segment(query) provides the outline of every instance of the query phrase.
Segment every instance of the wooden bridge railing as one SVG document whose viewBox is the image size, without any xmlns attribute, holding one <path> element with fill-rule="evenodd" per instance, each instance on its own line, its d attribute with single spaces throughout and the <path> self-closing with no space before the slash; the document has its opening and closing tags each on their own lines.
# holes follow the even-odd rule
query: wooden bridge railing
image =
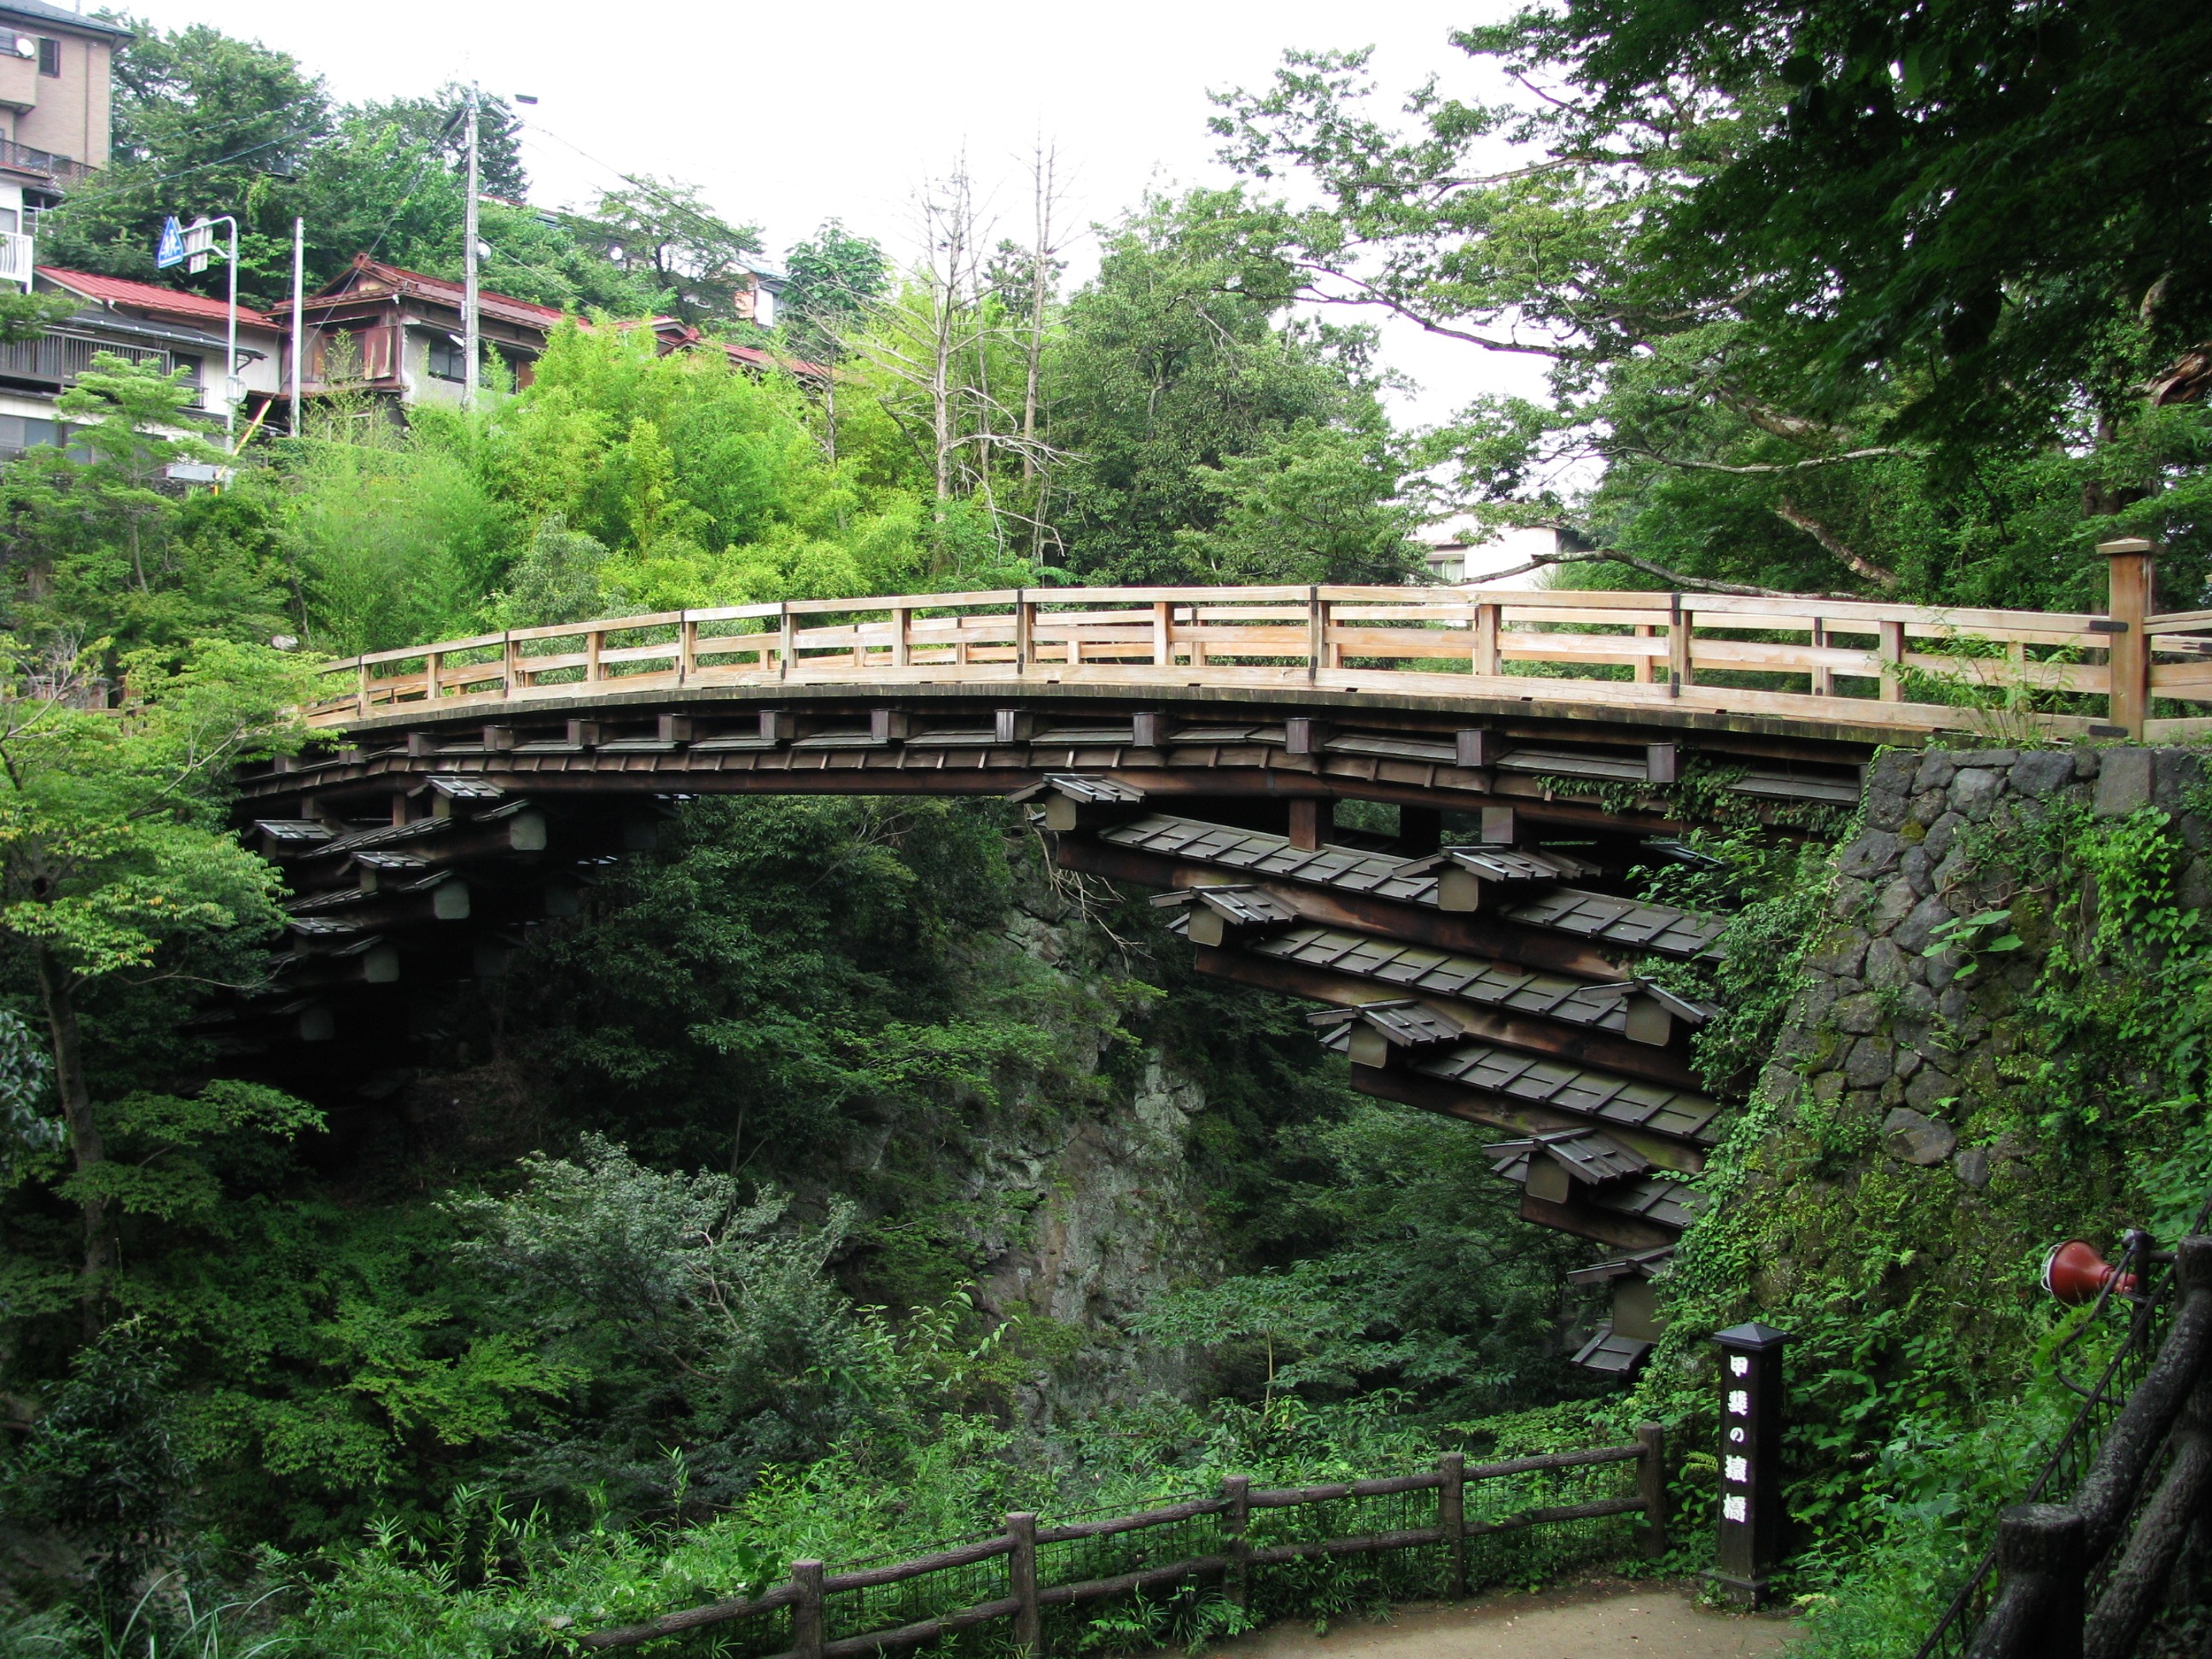
<svg viewBox="0 0 2212 1659">
<path fill-rule="evenodd" d="M 1012 1648 L 1034 1656 L 1048 1650 L 1045 1612 L 1142 1591 L 1164 1592 L 1212 1579 L 1231 1601 L 1245 1606 L 1257 1571 L 1284 1564 L 1427 1547 L 1441 1549 L 1439 1588 L 1462 1596 L 1471 1588 L 1468 1541 L 1536 1528 L 1638 1515 L 1637 1547 L 1651 1557 L 1667 1552 L 1665 1443 L 1659 1425 L 1644 1425 L 1633 1443 L 1467 1466 L 1461 1454 L 1446 1454 L 1431 1473 L 1300 1488 L 1254 1490 L 1244 1478 L 1224 1480 L 1219 1493 L 1137 1514 L 1043 1528 L 1034 1513 L 1008 1514 L 1004 1534 L 911 1560 L 827 1574 L 821 1560 L 794 1561 L 787 1581 L 761 1594 L 675 1611 L 641 1623 L 589 1632 L 574 1638 L 586 1650 L 626 1648 L 706 1629 L 759 1620 L 756 1630 L 730 1632 L 734 1652 L 774 1653 L 776 1659 L 850 1659 L 916 1647 L 956 1631 L 1007 1619 Z M 1528 1480 L 1632 1462 L 1634 1490 L 1571 1503 L 1529 1504 Z M 1308 1506 L 1351 1504 L 1358 1519 L 1400 1522 L 1347 1535 L 1297 1536 L 1290 1515 Z M 1498 1498 L 1468 1514 L 1469 1489 L 1486 1482 L 1501 1486 Z M 1400 1506 L 1396 1514 L 1377 1512 L 1376 1504 Z"/>
<path fill-rule="evenodd" d="M 2112 543 L 2113 616 L 1707 594 L 1404 587 L 1060 588 L 854 598 L 680 611 L 531 628 L 369 653 L 328 666 L 338 686 L 309 711 L 314 723 L 335 726 L 425 702 L 441 711 L 590 693 L 777 683 L 809 685 L 1012 681 L 1374 689 L 1375 674 L 1426 694 L 1550 698 L 1626 707 L 1669 703 L 1904 728 L 1972 727 L 1978 711 L 1937 701 L 1908 701 L 1915 678 L 1957 688 L 2068 694 L 2106 705 L 2106 722 L 2086 712 L 2036 716 L 2053 730 L 2142 737 L 2151 697 L 2212 702 L 2212 612 L 2148 617 L 2149 544 Z"/>
</svg>

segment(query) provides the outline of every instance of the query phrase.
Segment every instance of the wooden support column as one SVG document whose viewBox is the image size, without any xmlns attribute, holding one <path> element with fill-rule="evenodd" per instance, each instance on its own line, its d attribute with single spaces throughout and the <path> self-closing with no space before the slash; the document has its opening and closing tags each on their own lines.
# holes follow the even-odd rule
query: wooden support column
<svg viewBox="0 0 2212 1659">
<path fill-rule="evenodd" d="M 1310 588 L 1309 600 L 1307 653 L 1309 659 L 1309 682 L 1317 679 L 1325 653 L 1327 619 L 1325 608 L 1316 585 Z"/>
<path fill-rule="evenodd" d="M 679 645 L 678 662 L 678 684 L 688 683 L 696 675 L 698 637 L 698 623 L 687 615 L 679 622 Z"/>
<path fill-rule="evenodd" d="M 798 1595 L 792 1609 L 791 1628 L 793 1659 L 822 1659 L 824 1629 L 823 1563 L 818 1559 L 804 1559 L 793 1561 L 791 1581 Z"/>
<path fill-rule="evenodd" d="M 426 701 L 434 704 L 441 697 L 441 672 L 442 665 L 442 653 L 433 650 L 426 654 L 425 678 Z"/>
<path fill-rule="evenodd" d="M 899 606 L 892 610 L 891 660 L 893 667 L 906 667 L 910 664 L 912 611 L 909 607 Z"/>
<path fill-rule="evenodd" d="M 1008 1558 L 1009 1595 L 1018 1605 L 1012 1617 L 1012 1640 L 1016 1653 L 1028 1659 L 1036 1659 L 1042 1646 L 1041 1609 L 1038 1596 L 1036 1515 L 1032 1512 L 1012 1512 L 1006 1516 L 1006 1533 L 1012 1546 Z"/>
<path fill-rule="evenodd" d="M 1225 1506 L 1222 1525 L 1228 1559 L 1224 1587 L 1226 1598 L 1240 1608 L 1248 1605 L 1249 1573 L 1249 1477 L 1233 1476 L 1224 1478 L 1220 1496 Z"/>
<path fill-rule="evenodd" d="M 1443 1455 L 1437 1462 L 1443 1483 L 1439 1489 L 1438 1524 L 1443 1534 L 1450 1561 L 1451 1595 L 1457 1599 L 1468 1594 L 1464 1504 L 1464 1454 L 1454 1452 Z"/>
<path fill-rule="evenodd" d="M 1153 646 L 1152 660 L 1155 666 L 1170 666 L 1173 662 L 1170 605 L 1161 600 L 1153 605 Z"/>
<path fill-rule="evenodd" d="M 1662 1556 L 1668 1552 L 1668 1491 L 1665 1462 L 1665 1430 L 1659 1424 L 1648 1423 L 1638 1426 L 1635 1436 L 1642 1449 L 1638 1466 L 1638 1490 L 1644 1506 L 1637 1530 L 1638 1549 L 1648 1559 Z"/>
<path fill-rule="evenodd" d="M 1025 672 L 1033 655 L 1034 605 L 1026 599 L 1026 589 L 1018 589 L 1014 607 L 1014 649 L 1016 671 L 1018 674 Z"/>
<path fill-rule="evenodd" d="M 370 712 L 370 670 L 365 663 L 357 666 L 356 697 L 357 713 L 365 718 Z"/>
<path fill-rule="evenodd" d="M 793 663 L 794 639 L 794 623 L 787 601 L 779 605 L 778 678 L 784 680 L 789 678 Z"/>
<path fill-rule="evenodd" d="M 1475 609 L 1472 669 L 1475 676 L 1496 676 L 1502 672 L 1500 641 L 1502 607 L 1493 603 L 1479 604 Z"/>
<path fill-rule="evenodd" d="M 1303 850 L 1319 850 L 1334 826 L 1334 801 L 1327 799 L 1297 798 L 1289 801 L 1289 839 L 1292 847 Z"/>
<path fill-rule="evenodd" d="M 521 655 L 517 644 L 510 636 L 503 641 L 503 687 L 505 694 L 511 696 L 526 684 L 522 677 Z"/>
<path fill-rule="evenodd" d="M 2009 1506 L 1999 1516 L 1997 1547 L 1999 1590 L 1967 1653 L 1969 1659 L 2081 1659 L 2084 1650 L 2087 1556 L 2085 1517 L 2074 1507 L 2038 1503 Z"/>
<path fill-rule="evenodd" d="M 2142 739 L 2149 704 L 2150 648 L 2145 627 L 2152 611 L 2154 579 L 2154 544 L 2132 537 L 2100 544 L 2098 550 L 2108 559 L 2109 670 L 2111 677 L 2109 720 L 2138 742 Z"/>
<path fill-rule="evenodd" d="M 1638 654 L 1632 670 L 1633 682 L 1638 684 L 1654 683 L 1655 672 L 1652 658 L 1648 654 Z M 1634 629 L 1634 635 L 1639 639 L 1656 638 L 1656 628 L 1650 624 L 1637 624 Z"/>
</svg>

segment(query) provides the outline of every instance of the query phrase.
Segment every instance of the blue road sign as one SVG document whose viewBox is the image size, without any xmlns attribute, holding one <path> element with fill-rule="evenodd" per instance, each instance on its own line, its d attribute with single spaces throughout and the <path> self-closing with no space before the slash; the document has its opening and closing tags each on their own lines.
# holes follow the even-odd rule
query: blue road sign
<svg viewBox="0 0 2212 1659">
<path fill-rule="evenodd" d="M 156 251 L 156 267 L 165 269 L 184 263 L 186 256 L 182 232 L 175 216 L 166 217 L 160 236 Z"/>
</svg>

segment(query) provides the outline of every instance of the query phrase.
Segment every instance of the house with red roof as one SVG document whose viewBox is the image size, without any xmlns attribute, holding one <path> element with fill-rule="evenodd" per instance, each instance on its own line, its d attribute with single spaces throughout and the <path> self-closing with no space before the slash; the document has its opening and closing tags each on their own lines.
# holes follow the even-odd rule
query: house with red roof
<svg viewBox="0 0 2212 1659">
<path fill-rule="evenodd" d="M 346 390 L 376 394 L 405 405 L 425 401 L 459 403 L 463 394 L 465 365 L 463 284 L 374 260 L 357 254 L 345 274 L 302 301 L 306 396 Z M 495 354 L 516 390 L 530 385 L 537 362 L 564 314 L 560 309 L 479 289 L 479 332 L 486 351 Z M 783 360 L 755 348 L 711 340 L 671 317 L 620 325 L 650 327 L 663 356 L 675 350 L 719 349 L 734 364 L 752 373 L 789 372 L 811 377 L 827 374 L 818 365 Z M 288 301 L 276 307 L 273 320 L 280 329 L 289 329 Z"/>
<path fill-rule="evenodd" d="M 0 343 L 0 458 L 60 437 L 54 402 L 105 351 L 171 373 L 182 370 L 196 394 L 192 406 L 219 420 L 234 399 L 245 408 L 276 392 L 281 370 L 279 325 L 265 314 L 241 306 L 237 336 L 239 362 L 234 386 L 225 375 L 228 308 L 224 301 L 143 283 L 51 266 L 35 268 L 36 289 L 70 295 L 80 302 L 77 311 L 32 340 Z"/>
</svg>

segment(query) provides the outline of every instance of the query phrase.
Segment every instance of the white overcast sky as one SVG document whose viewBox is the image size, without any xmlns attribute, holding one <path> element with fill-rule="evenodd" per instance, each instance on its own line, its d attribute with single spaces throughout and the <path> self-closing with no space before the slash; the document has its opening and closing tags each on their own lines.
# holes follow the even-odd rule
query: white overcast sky
<svg viewBox="0 0 2212 1659">
<path fill-rule="evenodd" d="M 1024 157 L 1039 135 L 1058 146 L 1077 222 L 1109 218 L 1154 187 L 1225 181 L 1206 125 L 1208 91 L 1263 85 L 1286 48 L 1376 47 L 1375 78 L 1392 99 L 1435 71 L 1449 88 L 1480 96 L 1476 69 L 1448 42 L 1449 30 L 1503 14 L 1505 0 L 1390 0 L 1383 5 L 1313 0 L 1122 0 L 1117 4 L 918 4 L 910 0 L 737 5 L 686 0 L 637 4 L 505 3 L 503 0 L 388 0 L 370 8 L 247 0 L 135 0 L 131 11 L 167 28 L 201 21 L 291 52 L 347 100 L 426 92 L 450 79 L 475 78 L 489 91 L 538 94 L 524 153 L 538 203 L 581 206 L 624 171 L 695 182 L 730 219 L 761 224 L 773 258 L 830 216 L 902 252 L 916 185 L 963 155 L 1015 236 L 1026 231 Z M 1434 420 L 1485 388 L 1536 389 L 1529 359 L 1504 362 L 1406 328 L 1389 331 L 1387 357 L 1423 386 L 1401 415 Z M 1093 259 L 1080 247 L 1072 251 L 1079 277 Z"/>
</svg>

